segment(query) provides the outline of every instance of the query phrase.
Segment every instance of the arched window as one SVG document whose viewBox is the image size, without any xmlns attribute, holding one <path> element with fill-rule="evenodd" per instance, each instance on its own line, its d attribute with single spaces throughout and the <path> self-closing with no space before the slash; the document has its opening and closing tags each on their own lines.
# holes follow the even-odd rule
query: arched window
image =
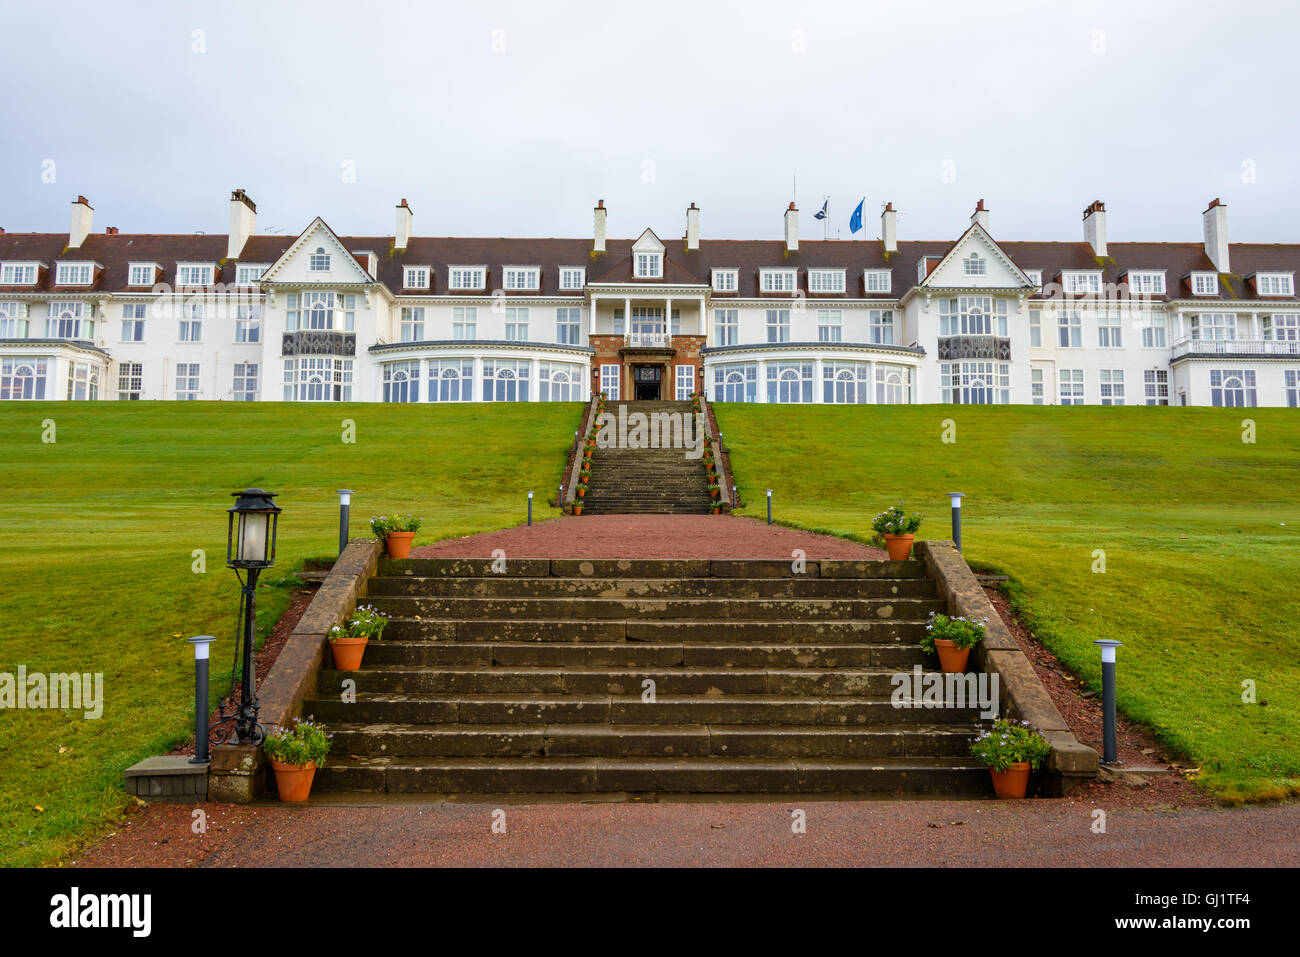
<svg viewBox="0 0 1300 957">
<path fill-rule="evenodd" d="M 311 272 L 328 272 L 331 267 L 331 259 L 330 254 L 325 251 L 323 247 L 318 247 L 314 253 L 310 255 L 309 268 Z"/>
<path fill-rule="evenodd" d="M 986 261 L 973 251 L 969 256 L 964 259 L 964 272 L 966 276 L 983 276 L 986 272 Z"/>
</svg>

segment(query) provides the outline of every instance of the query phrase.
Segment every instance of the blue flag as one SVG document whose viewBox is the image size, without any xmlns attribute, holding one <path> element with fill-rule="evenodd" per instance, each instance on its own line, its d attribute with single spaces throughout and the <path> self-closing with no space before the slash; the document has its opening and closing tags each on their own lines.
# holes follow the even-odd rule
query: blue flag
<svg viewBox="0 0 1300 957">
<path fill-rule="evenodd" d="M 849 224 L 851 233 L 855 234 L 863 228 L 863 222 L 862 220 L 865 201 L 865 196 L 858 205 L 851 216 Z"/>
<path fill-rule="evenodd" d="M 815 214 L 815 219 L 822 220 L 826 219 L 828 215 L 828 199 L 823 203 L 823 207 Z"/>
</svg>

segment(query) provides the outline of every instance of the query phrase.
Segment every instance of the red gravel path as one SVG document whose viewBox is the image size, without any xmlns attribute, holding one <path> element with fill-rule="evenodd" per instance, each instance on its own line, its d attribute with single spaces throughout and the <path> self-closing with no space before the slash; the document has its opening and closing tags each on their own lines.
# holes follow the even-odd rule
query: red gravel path
<svg viewBox="0 0 1300 957">
<path fill-rule="evenodd" d="M 505 530 L 446 540 L 412 550 L 414 557 L 491 557 L 492 549 L 504 548 L 508 556 L 523 558 L 626 558 L 713 559 L 790 558 L 794 548 L 804 549 L 807 559 L 886 559 L 885 551 L 834 537 L 767 524 L 763 520 L 723 515 L 630 515 L 565 516 Z"/>
<path fill-rule="evenodd" d="M 1300 867 L 1300 806 L 1186 810 L 1178 813 L 1077 800 L 817 802 L 799 799 L 768 803 L 462 804 L 297 807 L 207 805 L 209 834 L 191 834 L 191 807 L 158 805 L 73 863 L 82 866 L 625 866 L 1115 866 Z M 504 807 L 507 834 L 491 833 L 492 814 Z M 792 810 L 806 813 L 806 834 L 792 834 Z M 1097 807 L 1107 812 L 1105 833 L 1092 832 Z"/>
</svg>

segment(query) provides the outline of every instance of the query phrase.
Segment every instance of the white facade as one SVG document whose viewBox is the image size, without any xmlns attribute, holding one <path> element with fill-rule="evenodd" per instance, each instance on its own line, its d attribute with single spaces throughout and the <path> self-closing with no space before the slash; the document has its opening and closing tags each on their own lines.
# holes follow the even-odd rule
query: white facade
<svg viewBox="0 0 1300 957">
<path fill-rule="evenodd" d="M 403 200 L 394 237 L 340 237 L 320 218 L 295 238 L 256 235 L 253 203 L 239 190 L 231 200 L 232 236 L 140 236 L 90 232 L 90 205 L 78 197 L 69 234 L 0 234 L 0 399 L 184 399 L 286 401 L 581 401 L 599 387 L 626 398 L 635 395 L 630 381 L 654 359 L 657 395 L 682 399 L 701 386 L 717 401 L 874 403 L 1300 405 L 1300 304 L 1293 282 L 1300 246 L 1229 245 L 1225 207 L 1215 201 L 1203 215 L 1205 243 L 1119 243 L 1108 241 L 1102 203 L 1088 207 L 1082 243 L 997 243 L 982 203 L 958 239 L 941 243 L 899 243 L 891 205 L 884 213 L 880 241 L 799 241 L 797 209 L 785 210 L 782 241 L 711 241 L 699 238 L 700 211 L 688 209 L 684 242 L 664 242 L 647 229 L 634 241 L 606 239 L 604 202 L 597 207 L 594 240 L 425 239 L 412 233 L 413 213 Z"/>
</svg>

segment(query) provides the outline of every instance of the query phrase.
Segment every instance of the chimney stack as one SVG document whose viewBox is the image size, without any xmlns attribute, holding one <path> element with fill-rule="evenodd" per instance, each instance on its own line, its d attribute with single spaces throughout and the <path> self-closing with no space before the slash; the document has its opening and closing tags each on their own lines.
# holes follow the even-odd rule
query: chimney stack
<svg viewBox="0 0 1300 957">
<path fill-rule="evenodd" d="M 784 214 L 785 245 L 787 253 L 798 251 L 798 211 L 793 200 Z"/>
<path fill-rule="evenodd" d="M 686 244 L 688 250 L 695 251 L 699 249 L 700 218 L 700 211 L 693 201 L 687 211 Z"/>
<path fill-rule="evenodd" d="M 1083 217 L 1085 241 L 1089 243 L 1097 257 L 1107 257 L 1107 235 L 1105 207 L 1101 201 L 1097 200 L 1084 210 Z"/>
<path fill-rule="evenodd" d="M 1226 206 L 1221 203 L 1219 198 L 1214 198 L 1203 214 L 1204 246 L 1206 254 L 1214 265 L 1216 270 L 1221 273 L 1230 272 L 1229 263 L 1229 247 Z"/>
<path fill-rule="evenodd" d="M 117 235 L 119 232 L 118 228 L 114 226 L 108 226 L 105 230 L 105 235 Z"/>
<path fill-rule="evenodd" d="M 227 259 L 238 259 L 246 242 L 255 230 L 256 212 L 255 204 L 241 187 L 232 191 L 230 203 L 230 221 L 228 237 Z"/>
<path fill-rule="evenodd" d="M 897 214 L 893 207 L 892 202 L 888 202 L 881 216 L 881 238 L 884 250 L 887 254 L 897 252 Z"/>
<path fill-rule="evenodd" d="M 72 210 L 69 241 L 69 248 L 79 248 L 92 230 L 93 209 L 84 196 L 79 195 L 72 205 Z"/>
<path fill-rule="evenodd" d="M 973 224 L 978 223 L 982 229 L 988 232 L 990 227 L 989 211 L 985 207 L 982 197 L 978 202 L 970 220 Z"/>
<path fill-rule="evenodd" d="M 396 209 L 395 249 L 400 250 L 406 250 L 411 235 L 413 224 L 413 213 L 408 204 L 406 199 L 402 198 Z"/>
<path fill-rule="evenodd" d="M 606 250 L 606 228 L 607 212 L 603 199 L 599 199 L 594 211 L 593 251 L 603 254 Z"/>
</svg>

